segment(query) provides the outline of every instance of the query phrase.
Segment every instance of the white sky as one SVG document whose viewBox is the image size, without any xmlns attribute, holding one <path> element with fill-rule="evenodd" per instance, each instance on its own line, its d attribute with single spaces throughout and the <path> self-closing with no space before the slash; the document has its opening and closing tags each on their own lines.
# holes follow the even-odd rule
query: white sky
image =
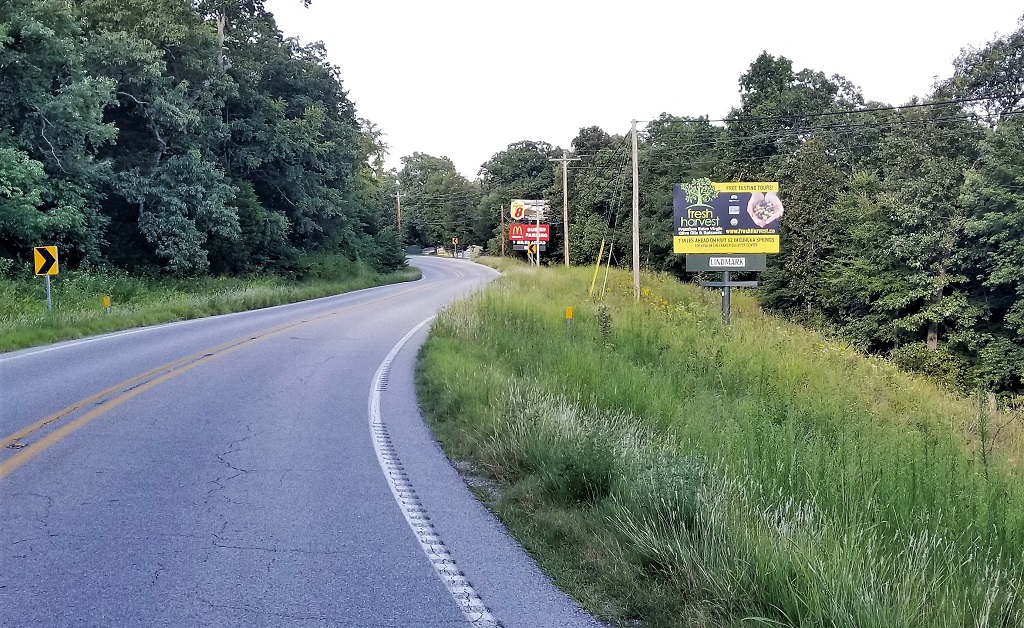
<svg viewBox="0 0 1024 628">
<path fill-rule="evenodd" d="M 976 0 L 958 4 L 960 11 L 943 10 L 954 3 L 915 0 L 863 0 L 843 3 L 826 0 L 727 1 L 631 0 L 623 2 L 560 0 L 317 0 L 306 10 L 299 0 L 266 0 L 284 35 L 299 37 L 303 43 L 323 41 L 360 115 L 378 124 L 392 150 L 386 165 L 397 168 L 401 157 L 417 151 L 451 158 L 461 173 L 475 179 L 481 164 L 511 143 L 523 140 L 545 141 L 568 149 L 580 127 L 597 125 L 610 133 L 626 133 L 632 119 L 651 119 L 662 113 L 723 118 L 739 101 L 737 80 L 762 50 L 791 59 L 796 70 L 806 68 L 844 76 L 862 89 L 865 98 L 897 105 L 929 92 L 934 79 L 950 76 L 953 60 L 964 46 L 978 46 L 1015 30 L 1024 5 L 1013 0 Z"/>
</svg>

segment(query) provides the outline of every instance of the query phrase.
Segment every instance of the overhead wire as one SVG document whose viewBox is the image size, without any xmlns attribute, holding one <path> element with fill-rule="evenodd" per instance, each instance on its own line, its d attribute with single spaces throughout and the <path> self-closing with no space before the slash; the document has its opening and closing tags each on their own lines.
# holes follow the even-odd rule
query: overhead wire
<svg viewBox="0 0 1024 628">
<path fill-rule="evenodd" d="M 912 109 L 997 100 L 1005 98 L 1015 98 L 1020 99 L 1024 98 L 1024 94 L 1011 93 L 986 96 L 917 103 L 896 106 L 874 107 L 810 113 L 770 116 L 740 116 L 712 119 L 701 116 L 697 118 L 692 118 L 688 121 L 721 122 L 740 122 L 752 120 L 775 120 L 812 117 L 823 117 L 827 116 L 888 111 L 901 111 L 905 109 Z M 637 120 L 637 122 L 651 123 L 659 122 L 663 120 Z"/>
<path fill-rule="evenodd" d="M 962 115 L 917 119 L 903 117 L 831 124 L 808 124 L 778 128 L 762 133 L 722 135 L 729 127 L 707 127 L 719 134 L 709 141 L 692 141 L 679 144 L 670 143 L 673 138 L 692 137 L 693 129 L 662 129 L 655 133 L 648 133 L 649 146 L 681 151 L 688 149 L 704 149 L 705 154 L 716 152 L 730 145 L 768 140 L 791 140 L 806 141 L 809 136 L 824 135 L 856 137 L 850 132 L 860 129 L 884 133 L 929 126 L 940 127 L 951 123 L 980 122 L 984 117 L 976 112 L 965 111 Z M 707 117 L 663 119 L 645 122 L 683 125 L 721 122 L 733 126 L 749 122 L 790 122 L 839 116 L 856 117 L 879 112 L 903 112 L 908 110 L 966 104 L 1003 98 L 1021 98 L 1022 94 L 1004 94 L 982 97 L 920 103 L 888 107 L 872 107 L 801 114 L 770 116 L 736 116 L 712 120 Z M 584 180 L 576 180 L 573 187 L 577 190 L 587 189 L 600 179 L 608 180 L 600 174 L 614 170 L 617 188 L 605 216 L 605 237 L 616 225 L 611 224 L 613 216 L 617 225 L 619 214 L 615 210 L 627 177 L 625 166 L 628 160 L 628 150 L 618 159 L 618 153 L 626 147 L 630 136 L 628 132 L 621 136 L 615 146 L 594 151 L 574 152 L 574 156 L 592 158 L 606 156 L 605 162 L 569 167 L 575 173 L 587 173 Z M 463 201 L 477 201 L 487 193 L 480 187 L 469 190 L 460 190 L 417 198 L 412 193 L 409 202 L 424 208 L 437 208 L 447 203 Z M 778 154 L 729 158 L 729 162 L 748 162 L 767 161 L 779 155 Z M 963 132 L 963 128 L 935 128 L 930 137 L 944 138 Z M 878 146 L 876 141 L 835 147 L 840 151 L 851 155 L 856 149 Z M 658 163 L 664 167 L 690 165 L 694 160 L 671 160 Z M 1020 116 L 1024 111 L 1011 111 L 1003 114 L 1003 118 Z M 448 226 L 433 222 L 420 224 Z"/>
</svg>

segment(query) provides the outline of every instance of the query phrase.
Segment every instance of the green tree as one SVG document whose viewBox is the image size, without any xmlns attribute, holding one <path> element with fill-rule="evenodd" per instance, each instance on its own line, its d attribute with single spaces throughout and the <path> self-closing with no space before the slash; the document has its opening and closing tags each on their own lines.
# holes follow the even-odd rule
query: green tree
<svg viewBox="0 0 1024 628">
<path fill-rule="evenodd" d="M 114 82 L 91 74 L 85 62 L 83 47 L 84 34 L 70 5 L 54 0 L 12 0 L 0 7 L 0 64 L 4 77 L 0 84 L 0 146 L 5 152 L 6 204 L 17 216 L 0 243 L 0 257 L 27 259 L 36 238 L 60 245 L 66 263 L 74 264 L 82 260 L 98 261 L 106 222 L 98 209 L 102 197 L 98 185 L 108 174 L 108 165 L 98 152 L 116 139 L 116 128 L 104 120 L 104 109 L 113 99 Z"/>
<path fill-rule="evenodd" d="M 998 389 L 1024 390 L 1024 341 L 1024 294 L 1024 223 L 1024 124 L 1019 117 L 1011 117 L 999 123 L 993 132 L 981 145 L 978 167 L 967 174 L 962 201 L 970 212 L 966 224 L 970 249 L 975 255 L 977 279 L 985 287 L 982 294 L 986 318 L 981 330 L 987 341 L 980 351 L 980 374 L 983 382 Z"/>
<path fill-rule="evenodd" d="M 955 106 L 935 106 L 914 109 L 905 114 L 894 114 L 897 125 L 881 146 L 887 164 L 883 169 L 883 194 L 878 198 L 890 219 L 892 259 L 900 267 L 903 290 L 899 296 L 892 294 L 889 306 L 898 328 L 904 329 L 907 341 L 924 341 L 929 350 L 936 350 L 941 336 L 956 342 L 971 344 L 970 332 L 980 312 L 966 295 L 966 251 L 963 246 L 967 219 L 966 209 L 960 198 L 965 174 L 975 161 L 983 129 L 973 121 L 963 119 L 961 110 Z"/>
<path fill-rule="evenodd" d="M 648 124 L 640 138 L 641 216 L 641 245 L 646 263 L 657 269 L 673 272 L 685 279 L 685 257 L 674 253 L 672 240 L 673 186 L 697 179 L 715 180 L 720 175 L 717 154 L 723 127 L 711 124 L 706 117 L 688 118 L 662 113 L 659 118 Z M 624 179 L 629 166 L 628 156 L 623 150 L 622 175 Z M 618 201 L 620 206 L 629 207 L 632 199 L 624 197 Z"/>
<path fill-rule="evenodd" d="M 839 170 L 824 141 L 812 139 L 799 147 L 793 156 L 781 165 L 779 174 L 780 188 L 786 209 L 780 234 L 781 243 L 779 255 L 773 256 L 771 268 L 763 274 L 765 302 L 769 307 L 794 314 L 806 321 L 814 321 L 822 312 L 826 289 L 822 282 L 825 266 L 838 256 L 848 252 L 849 243 L 843 205 L 836 201 L 847 192 L 848 177 Z"/>
<path fill-rule="evenodd" d="M 452 161 L 446 157 L 436 157 L 418 152 L 402 158 L 403 166 L 398 175 L 399 183 L 402 193 L 403 227 L 406 242 L 421 246 L 442 246 L 450 243 L 452 237 L 459 237 L 460 247 L 473 243 L 470 237 L 473 218 L 479 206 L 481 197 L 479 187 L 458 173 Z"/>
<path fill-rule="evenodd" d="M 507 216 L 511 199 L 549 200 L 553 209 L 561 203 L 560 175 L 556 182 L 556 166 L 549 159 L 561 156 L 561 151 L 545 142 L 535 141 L 520 141 L 495 154 L 480 167 L 479 176 L 482 197 L 478 207 L 473 233 L 474 239 L 482 245 L 487 244 L 489 250 L 495 253 L 500 249 L 500 239 L 505 237 L 500 231 L 500 219 L 503 213 Z M 561 230 L 553 229 L 548 251 L 551 255 L 557 254 L 556 247 L 561 247 Z M 558 199 L 553 199 L 553 191 L 557 187 Z"/>
<path fill-rule="evenodd" d="M 1017 30 L 1003 37 L 998 37 L 979 48 L 967 47 L 954 62 L 955 71 L 952 77 L 941 84 L 941 91 L 953 97 L 981 100 L 970 107 L 980 112 L 992 127 L 1007 115 L 1019 112 L 1024 102 L 1024 16 L 1021 17 Z"/>
<path fill-rule="evenodd" d="M 857 88 L 841 76 L 828 77 L 823 72 L 806 69 L 794 71 L 792 62 L 784 57 L 775 57 L 764 51 L 739 79 L 741 106 L 731 111 L 727 118 L 727 128 L 720 144 L 721 169 L 720 176 L 727 176 L 734 180 L 755 180 L 771 178 L 785 160 L 804 142 L 814 134 L 815 118 L 809 117 L 832 111 L 847 110 L 863 105 L 863 97 Z"/>
</svg>

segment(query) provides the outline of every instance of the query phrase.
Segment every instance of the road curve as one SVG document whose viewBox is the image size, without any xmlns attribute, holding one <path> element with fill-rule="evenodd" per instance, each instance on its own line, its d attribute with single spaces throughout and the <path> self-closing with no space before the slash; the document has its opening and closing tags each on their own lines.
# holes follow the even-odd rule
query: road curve
<svg viewBox="0 0 1024 628">
<path fill-rule="evenodd" d="M 544 628 L 598 625 L 552 586 L 472 496 L 449 465 L 422 422 L 411 383 L 415 356 L 436 310 L 493 280 L 494 271 L 465 261 L 416 258 L 423 280 L 286 306 L 143 329 L 0 355 L 0 626 L 276 626 Z"/>
</svg>

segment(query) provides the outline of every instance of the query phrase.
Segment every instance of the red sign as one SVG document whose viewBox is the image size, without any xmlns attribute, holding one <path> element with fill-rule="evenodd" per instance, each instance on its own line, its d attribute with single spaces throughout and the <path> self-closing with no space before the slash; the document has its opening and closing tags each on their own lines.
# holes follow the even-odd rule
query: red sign
<svg viewBox="0 0 1024 628">
<path fill-rule="evenodd" d="M 538 231 L 538 225 L 531 223 L 513 223 L 509 225 L 509 239 L 514 241 L 547 242 L 550 238 L 550 224 L 540 223 Z"/>
</svg>

